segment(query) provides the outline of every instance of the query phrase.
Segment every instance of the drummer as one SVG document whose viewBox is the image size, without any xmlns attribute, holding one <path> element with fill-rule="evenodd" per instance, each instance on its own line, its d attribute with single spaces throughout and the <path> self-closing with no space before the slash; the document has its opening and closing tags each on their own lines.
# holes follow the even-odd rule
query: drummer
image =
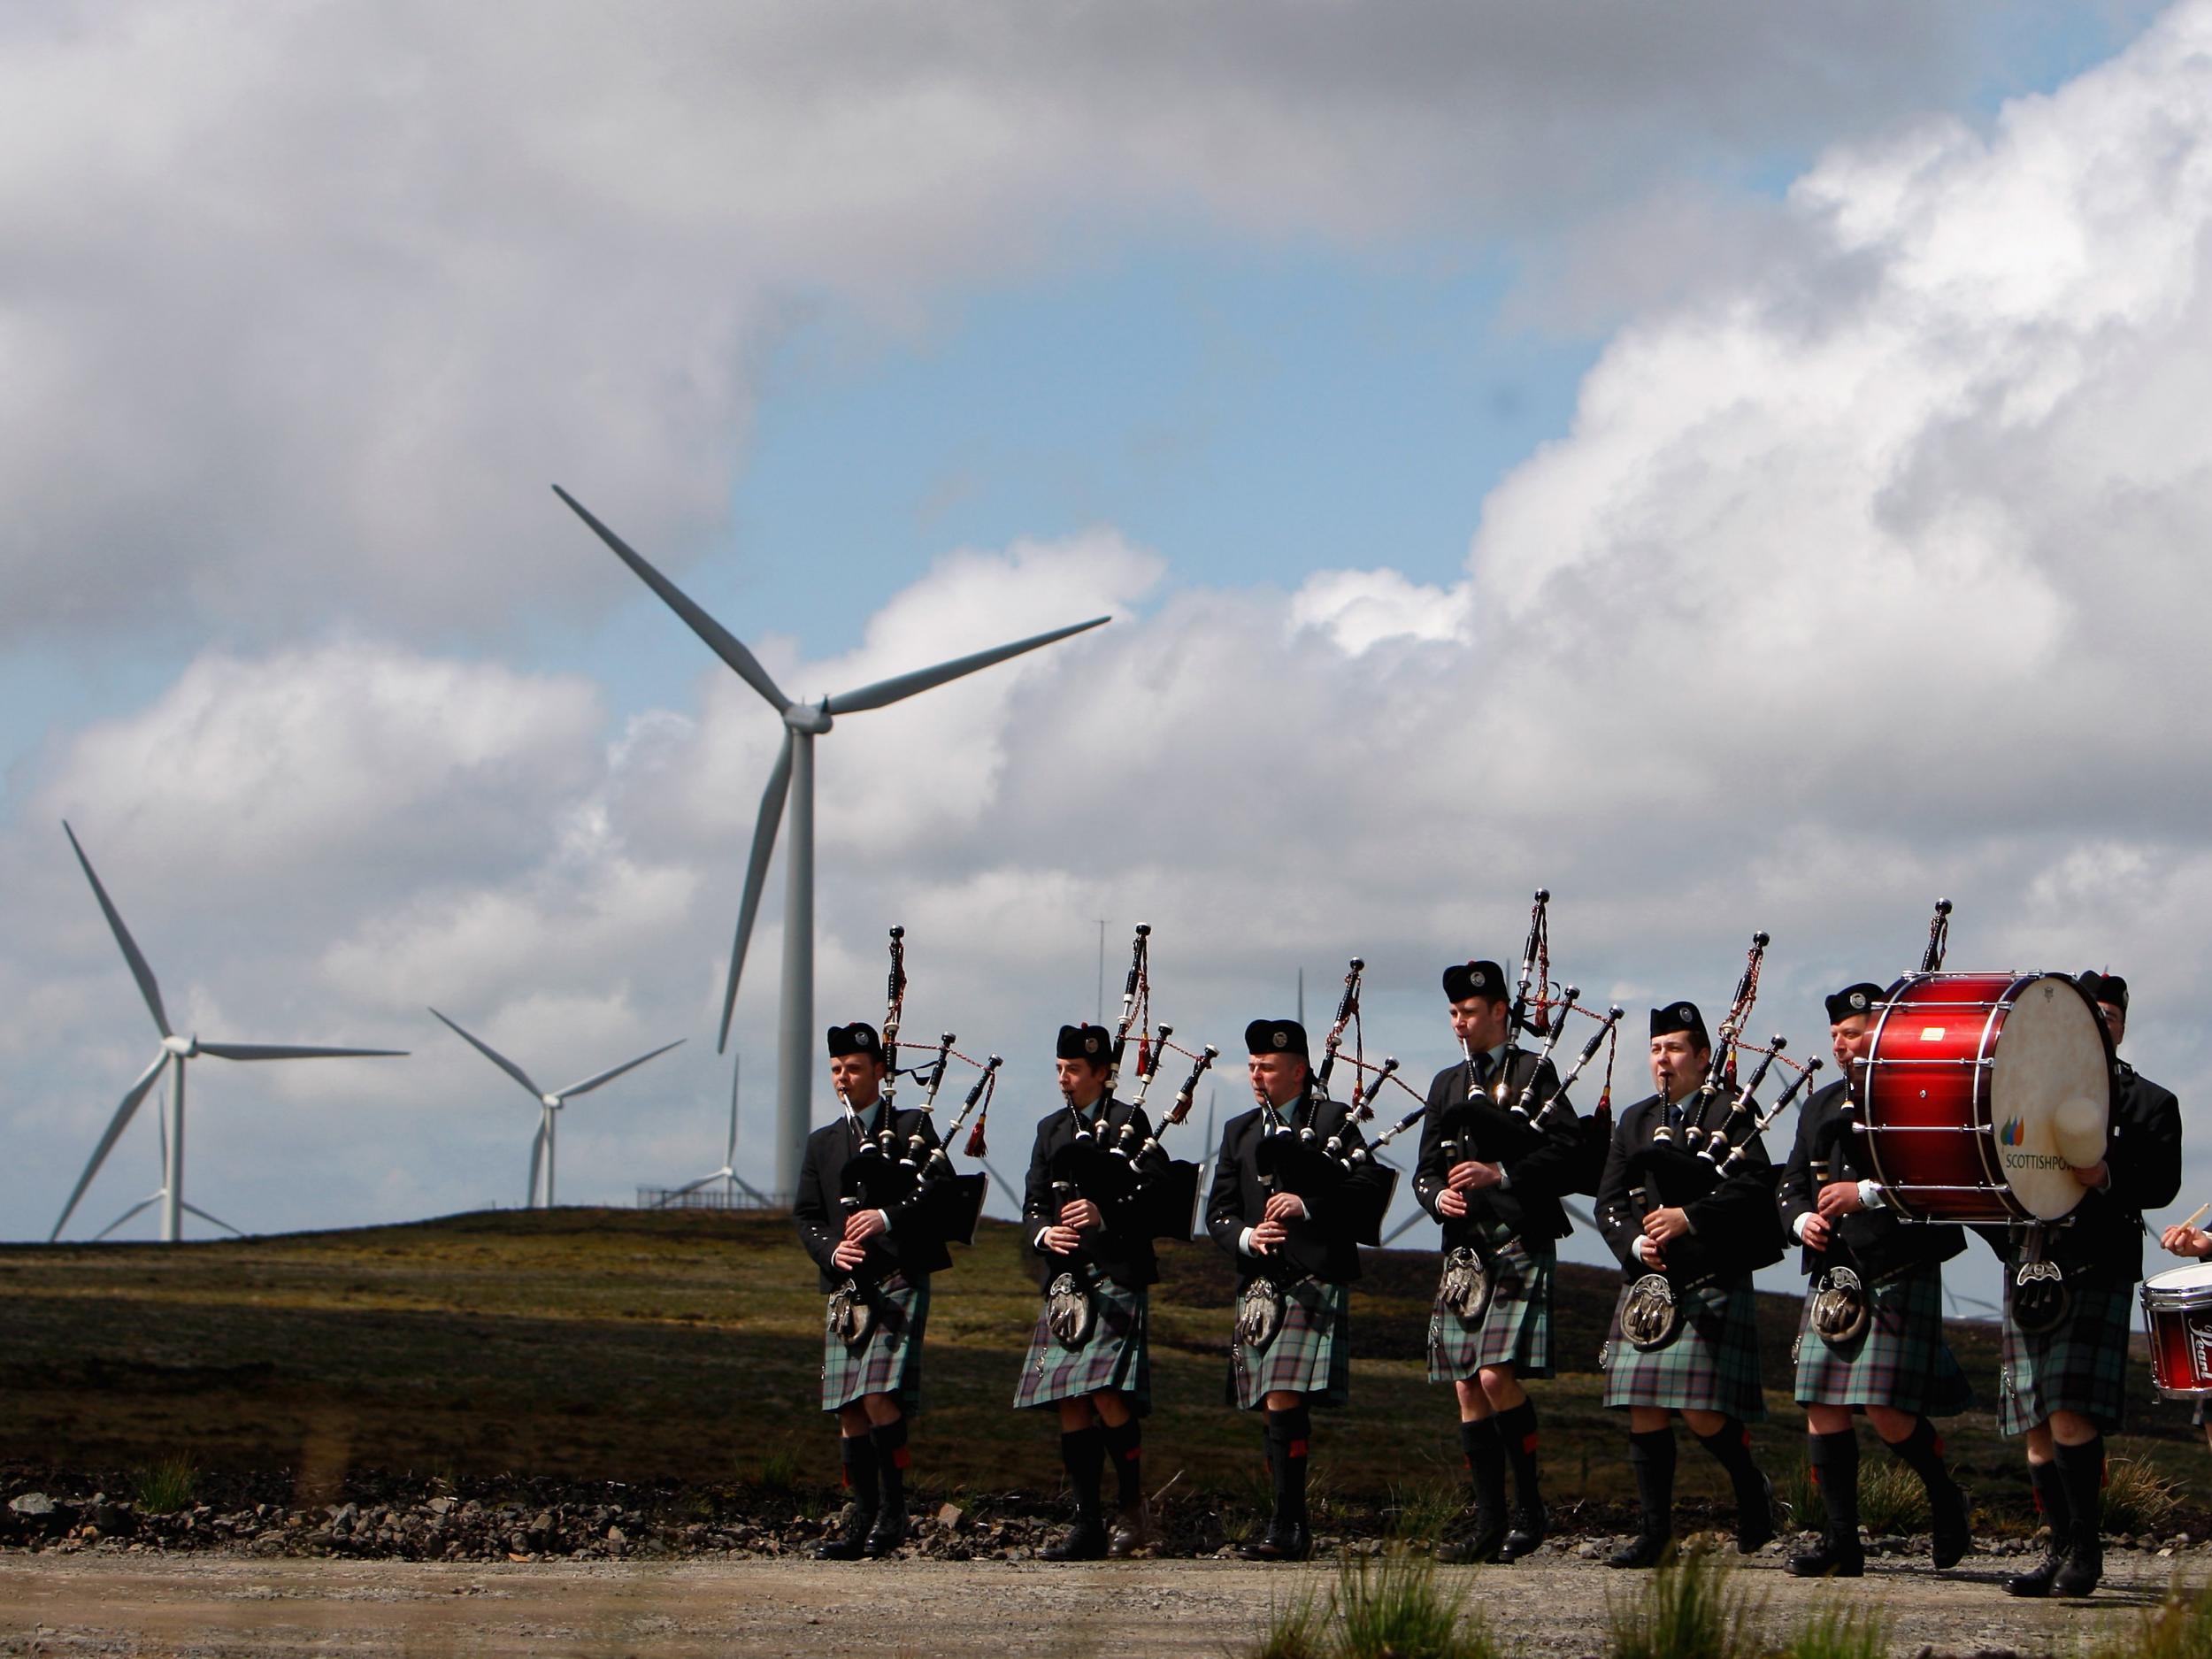
<svg viewBox="0 0 2212 1659">
<path fill-rule="evenodd" d="M 2180 1224 L 2165 1228 L 2159 1238 L 2162 1248 L 2173 1255 L 2200 1259 L 2212 1257 L 2212 1233 L 2191 1225 Z M 2205 1399 L 2200 1395 L 2195 1402 L 2193 1420 L 2206 1430 L 2208 1443 L 2212 1445 L 2212 1417 L 2208 1416 Z"/>
<path fill-rule="evenodd" d="M 2039 1566 L 2005 1580 L 2007 1593 L 2019 1596 L 2086 1595 L 2102 1577 L 2100 1506 L 2104 1471 L 2104 1434 L 2120 1427 L 2136 1286 L 2142 1275 L 2142 1213 L 2172 1202 L 2181 1179 L 2181 1123 L 2177 1098 L 2119 1061 L 2104 1157 L 2073 1172 L 2086 1190 L 2064 1225 L 2047 1229 L 1986 1233 L 2007 1266 L 1999 1425 L 2007 1435 L 2024 1437 L 2031 1482 L 2051 1529 L 2049 1553 Z M 2063 1307 L 2048 1328 L 2023 1330 L 2015 1305 L 2023 1241 L 2041 1232 L 2048 1259 L 2063 1275 Z M 2099 1010 L 2116 1050 L 2124 1038 L 2130 995 L 2121 976 L 2091 972 L 2076 981 Z"/>
</svg>

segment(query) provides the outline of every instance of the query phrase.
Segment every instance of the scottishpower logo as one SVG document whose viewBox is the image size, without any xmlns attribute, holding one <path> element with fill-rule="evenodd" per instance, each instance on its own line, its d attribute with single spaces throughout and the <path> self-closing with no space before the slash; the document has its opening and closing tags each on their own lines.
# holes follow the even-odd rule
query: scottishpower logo
<svg viewBox="0 0 2212 1659">
<path fill-rule="evenodd" d="M 2015 1116 L 2002 1125 L 1999 1138 L 2002 1145 L 2008 1147 L 2016 1147 L 2022 1144 L 2024 1138 L 2024 1125 L 2022 1118 Z"/>
</svg>

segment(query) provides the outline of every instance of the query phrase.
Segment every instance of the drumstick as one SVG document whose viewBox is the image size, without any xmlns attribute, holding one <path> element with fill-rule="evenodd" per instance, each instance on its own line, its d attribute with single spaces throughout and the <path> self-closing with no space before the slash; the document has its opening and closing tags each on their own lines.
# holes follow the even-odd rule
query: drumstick
<svg viewBox="0 0 2212 1659">
<path fill-rule="evenodd" d="M 2182 1222 L 2177 1225 L 2183 1228 L 2191 1228 L 2209 1211 L 2212 1211 L 2212 1201 L 2208 1201 Z"/>
</svg>

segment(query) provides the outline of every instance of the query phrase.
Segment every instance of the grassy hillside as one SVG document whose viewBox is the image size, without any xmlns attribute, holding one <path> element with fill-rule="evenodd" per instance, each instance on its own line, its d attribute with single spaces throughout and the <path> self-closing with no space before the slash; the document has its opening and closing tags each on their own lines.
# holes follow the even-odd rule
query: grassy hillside
<svg viewBox="0 0 2212 1659">
<path fill-rule="evenodd" d="M 132 1469 L 182 1453 L 210 1471 L 288 1471 L 325 1486 L 353 1471 L 714 1484 L 833 1480 L 833 1454 L 816 1397 L 822 1301 L 787 1220 L 774 1216 L 570 1209 L 547 1212 L 486 1212 L 388 1228 L 184 1245 L 0 1248 L 0 1462 L 19 1469 Z M 983 1237 L 936 1286 L 916 1459 L 932 1489 L 1051 1492 L 1059 1485 L 1054 1425 L 1007 1406 L 1037 1303 L 1013 1228 L 987 1222 Z M 1354 1402 L 1320 1425 L 1316 1465 L 1340 1494 L 1374 1499 L 1455 1485 L 1460 1474 L 1448 1391 L 1425 1383 L 1422 1356 L 1435 1258 L 1417 1252 L 1373 1252 L 1354 1303 Z M 1147 1442 L 1156 1479 L 1182 1470 L 1186 1490 L 1245 1489 L 1255 1479 L 1257 1426 L 1221 1403 L 1232 1276 L 1215 1250 L 1199 1245 L 1169 1252 L 1156 1296 L 1155 1411 Z M 1621 1420 L 1601 1410 L 1595 1358 L 1614 1291 L 1610 1274 L 1563 1266 L 1555 1348 L 1563 1374 L 1538 1391 L 1556 1496 L 1616 1499 L 1630 1492 Z M 1763 1297 L 1770 1420 L 1759 1432 L 1762 1458 L 1778 1478 L 1801 1463 L 1801 1418 L 1787 1402 L 1795 1301 Z M 2116 1449 L 2156 1454 L 2201 1508 L 2212 1469 L 2182 1407 L 2154 1404 L 2139 1363 L 2134 1429 Z M 1983 1409 L 1951 1428 L 1952 1450 L 1993 1513 L 2026 1509 L 2019 1459 Z M 1995 1331 L 1954 1326 L 1960 1354 L 1983 1401 L 1996 1397 Z M 1685 1495 L 1720 1494 L 1701 1457 L 1685 1457 Z"/>
</svg>

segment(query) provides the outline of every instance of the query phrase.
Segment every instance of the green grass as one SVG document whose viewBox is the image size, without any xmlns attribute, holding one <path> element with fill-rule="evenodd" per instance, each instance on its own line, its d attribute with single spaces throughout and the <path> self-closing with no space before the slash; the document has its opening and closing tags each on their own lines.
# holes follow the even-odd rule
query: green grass
<svg viewBox="0 0 2212 1659">
<path fill-rule="evenodd" d="M 1823 1597 L 1801 1620 L 1784 1650 L 1786 1659 L 1886 1659 L 1890 1650 L 1889 1626 L 1878 1600 L 1869 1605 L 1845 1601 L 1839 1596 Z"/>
<path fill-rule="evenodd" d="M 1271 1598 L 1270 1609 L 1256 1628 L 1250 1643 L 1243 1650 L 1239 1659 L 1323 1659 L 1330 1653 L 1329 1606 L 1314 1585 L 1309 1580 L 1279 1601 Z"/>
<path fill-rule="evenodd" d="M 1924 1484 L 1910 1468 L 1885 1453 L 1878 1458 L 1863 1463 L 1860 1484 L 1860 1517 L 1863 1524 L 1872 1535 L 1908 1534 L 1925 1529 L 1932 1522 Z"/>
<path fill-rule="evenodd" d="M 151 1514 L 170 1514 L 184 1509 L 195 1502 L 199 1483 L 199 1470 L 188 1456 L 172 1455 L 136 1472 L 133 1486 L 134 1498 L 139 1509 Z"/>
<path fill-rule="evenodd" d="M 2108 1458 L 2101 1506 L 2102 1528 L 2108 1535 L 2162 1533 L 2171 1529 L 2182 1499 L 2182 1488 L 2154 1463 L 2135 1455 Z"/>
<path fill-rule="evenodd" d="M 1709 1551 L 1691 1550 L 1646 1577 L 1640 1588 L 1609 1605 L 1608 1659 L 1756 1659 L 1769 1651 L 1759 1632 L 1759 1608 L 1742 1589 L 1731 1584 L 1726 1568 Z"/>
<path fill-rule="evenodd" d="M 1468 1585 L 1446 1589 L 1432 1560 L 1397 1543 L 1377 1555 L 1349 1551 L 1340 1559 L 1333 1582 L 1325 1592 L 1310 1578 L 1285 1601 L 1274 1602 L 1239 1659 L 1497 1659 L 1502 1652 L 1480 1618 L 1467 1612 Z"/>
<path fill-rule="evenodd" d="M 2090 1650 L 2091 1659 L 2201 1659 L 2212 1651 L 2212 1586 L 2186 1587 L 2177 1582 L 2160 1603 L 2139 1613 L 2131 1626 L 2122 1634 L 2107 1636 Z"/>
</svg>

